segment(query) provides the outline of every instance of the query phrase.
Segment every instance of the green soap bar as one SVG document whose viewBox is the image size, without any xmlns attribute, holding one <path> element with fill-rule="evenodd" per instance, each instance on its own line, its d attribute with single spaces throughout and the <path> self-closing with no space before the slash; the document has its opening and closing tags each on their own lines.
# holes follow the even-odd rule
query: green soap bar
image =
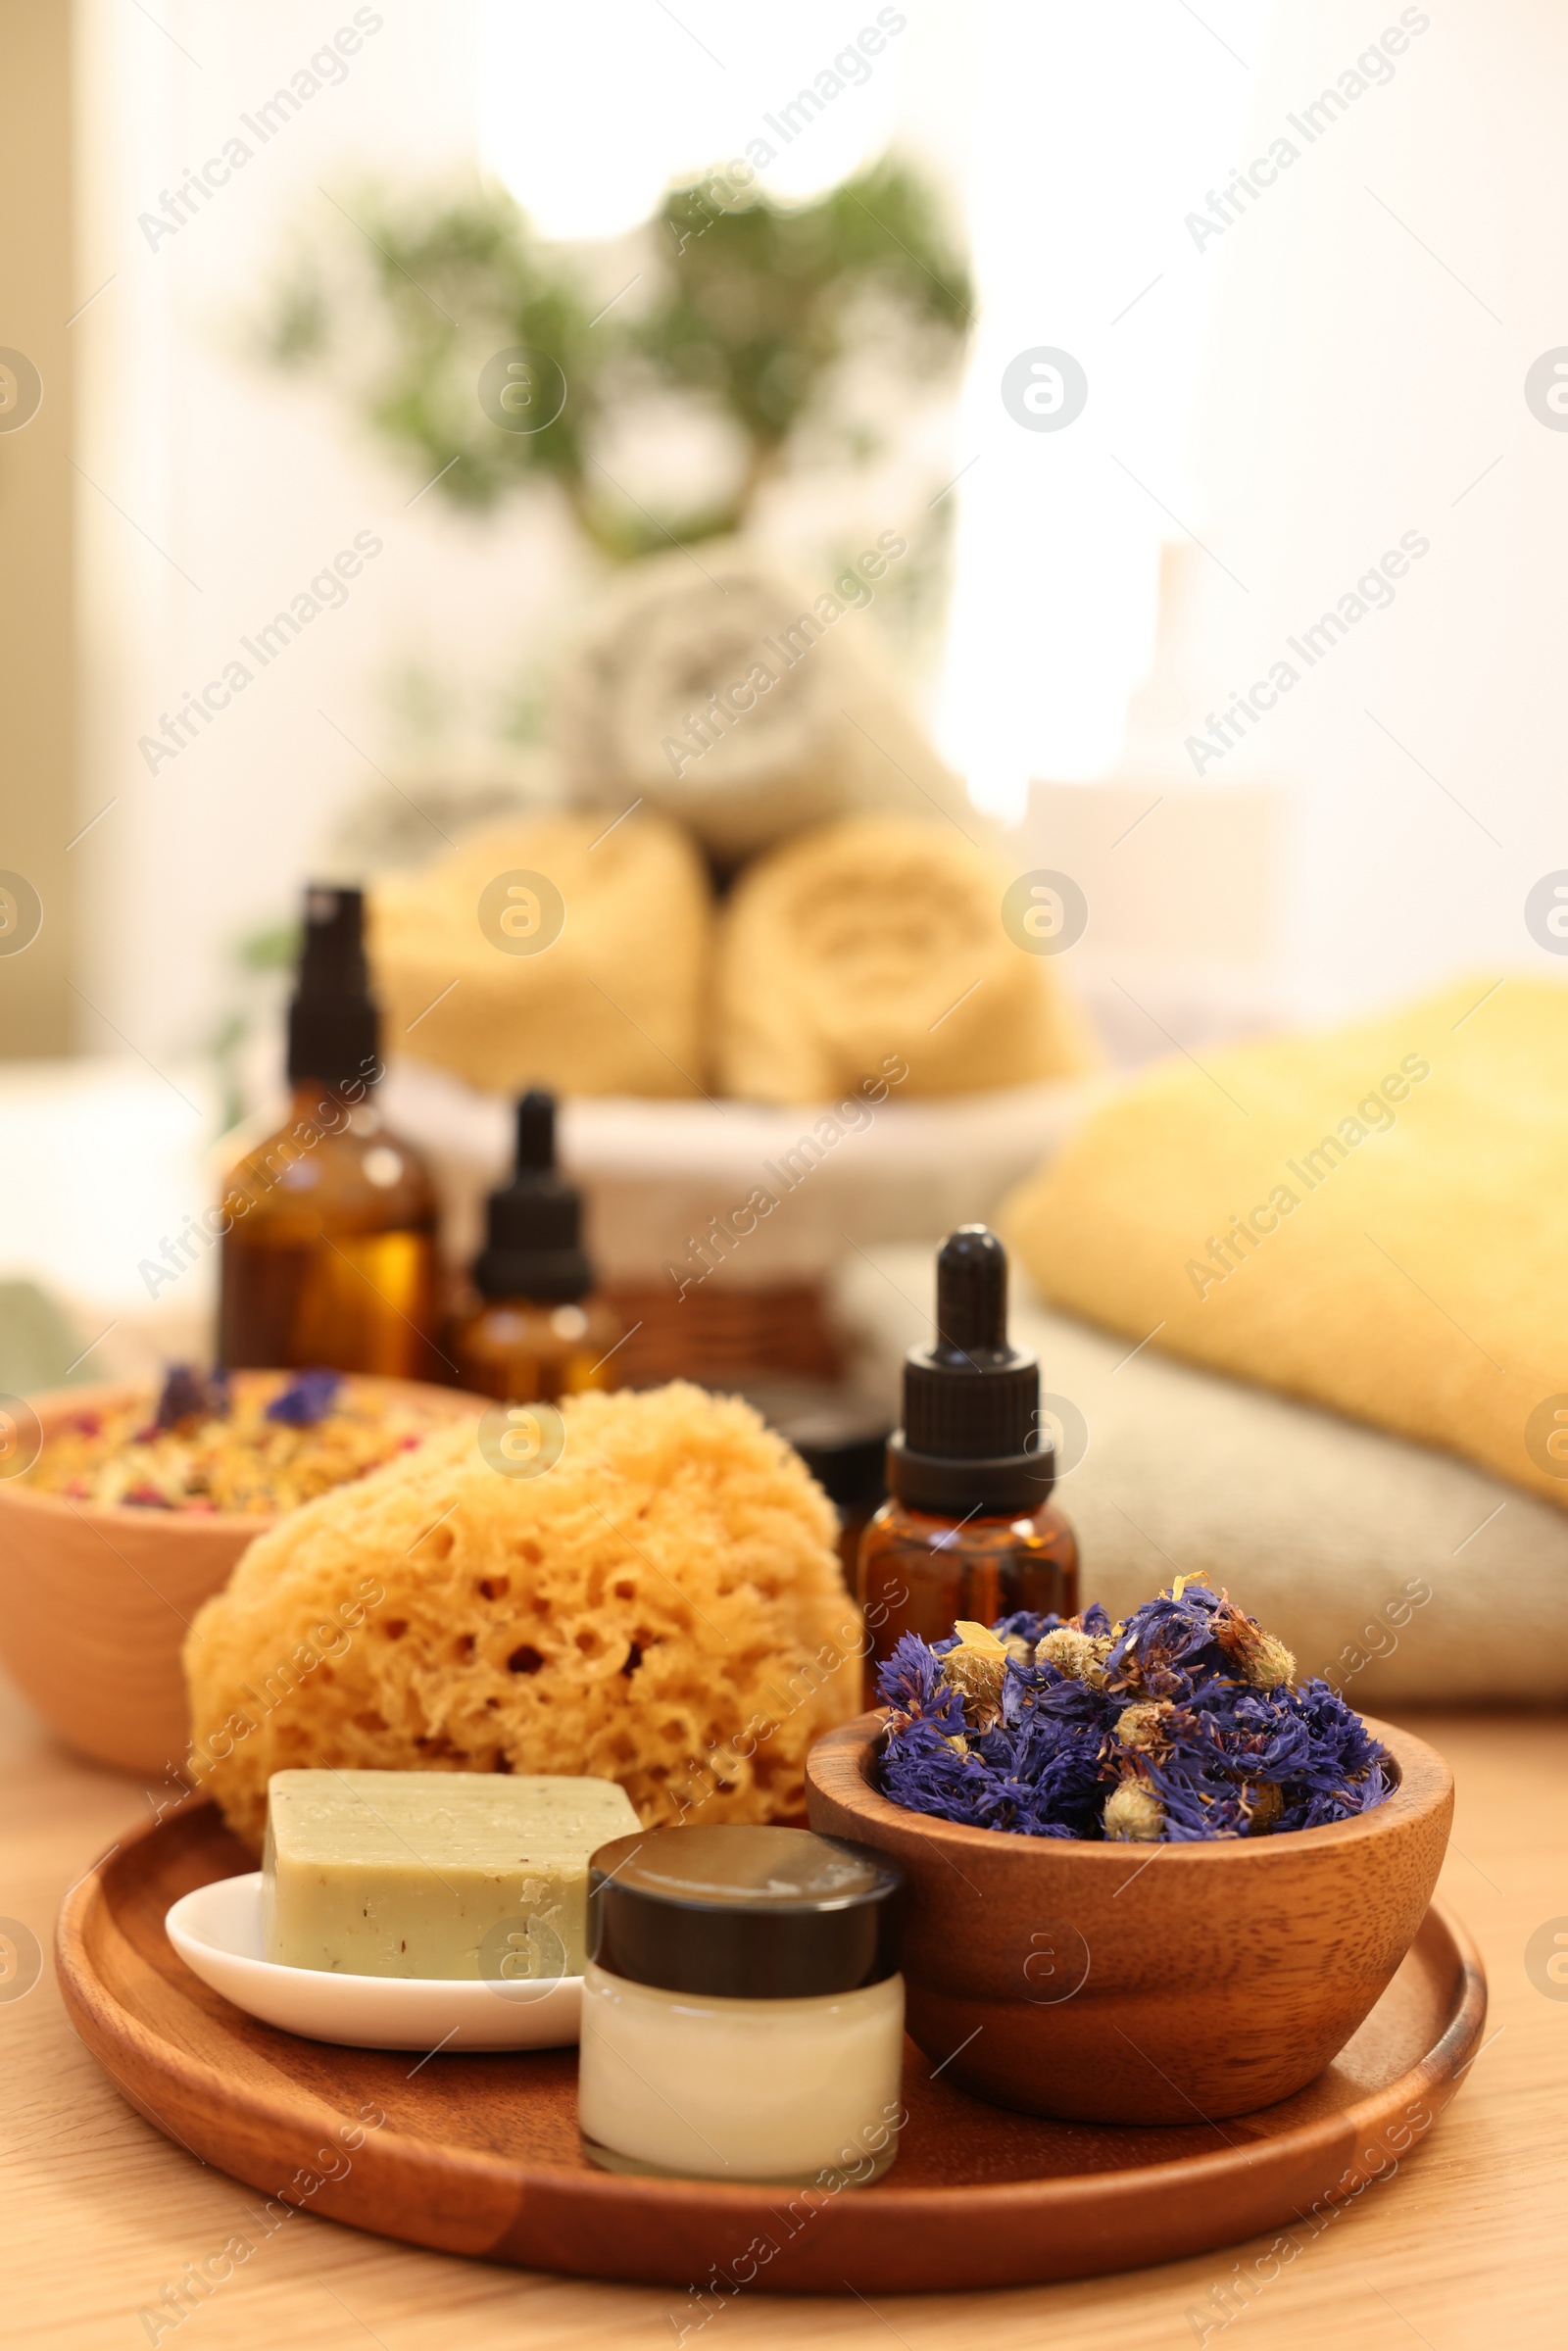
<svg viewBox="0 0 1568 2351">
<path fill-rule="evenodd" d="M 638 1830 L 637 1814 L 619 1785 L 597 1778 L 297 1768 L 271 1775 L 262 1894 L 264 1953 L 272 1963 L 367 1976 L 514 1981 L 583 1974 L 588 1859 L 601 1844 Z"/>
</svg>

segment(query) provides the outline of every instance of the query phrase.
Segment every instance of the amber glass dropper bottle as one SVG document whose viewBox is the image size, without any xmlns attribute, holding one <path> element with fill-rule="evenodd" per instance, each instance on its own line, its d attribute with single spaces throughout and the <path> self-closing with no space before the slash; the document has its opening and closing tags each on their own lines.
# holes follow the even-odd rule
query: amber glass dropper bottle
<svg viewBox="0 0 1568 2351">
<path fill-rule="evenodd" d="M 327 1367 L 349 1372 L 432 1379 L 444 1368 L 433 1337 L 438 1317 L 435 1246 L 437 1203 L 429 1174 L 415 1149 L 388 1131 L 375 1102 L 379 1025 L 365 955 L 363 895 L 358 889 L 313 886 L 308 890 L 297 986 L 289 1007 L 287 1072 L 292 1097 L 286 1124 L 231 1167 L 224 1181 L 219 1351 L 225 1366 Z"/>
<path fill-rule="evenodd" d="M 1007 1344 L 1006 1251 L 983 1224 L 953 1231 L 938 1252 L 936 1334 L 930 1348 L 910 1350 L 904 1368 L 903 1425 L 887 1446 L 888 1500 L 868 1524 L 860 1545 L 858 1586 L 873 1660 L 883 1660 L 906 1631 L 931 1641 L 949 1635 L 959 1618 L 986 1624 L 1014 1611 L 1077 1613 L 1077 1544 L 1067 1520 L 1051 1504 L 1054 1457 L 1039 1431 L 1039 1366 L 1034 1356 Z"/>
<path fill-rule="evenodd" d="M 555 1150 L 556 1100 L 542 1089 L 526 1093 L 517 1104 L 516 1154 L 513 1180 L 488 1196 L 486 1245 L 472 1267 L 477 1302 L 455 1324 L 452 1347 L 460 1386 L 506 1400 L 534 1401 L 614 1385 L 618 1368 L 612 1358 L 623 1332 L 618 1316 L 593 1293 L 593 1270 L 581 1244 L 581 1195 L 557 1171 Z"/>
</svg>

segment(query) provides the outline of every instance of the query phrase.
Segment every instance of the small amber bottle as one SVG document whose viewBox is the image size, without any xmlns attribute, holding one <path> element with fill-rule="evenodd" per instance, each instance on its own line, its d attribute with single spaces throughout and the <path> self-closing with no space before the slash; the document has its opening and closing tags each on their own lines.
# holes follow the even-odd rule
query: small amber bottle
<svg viewBox="0 0 1568 2351">
<path fill-rule="evenodd" d="M 858 1587 L 873 1660 L 881 1661 L 906 1631 L 929 1642 L 950 1635 L 959 1618 L 986 1624 L 1014 1611 L 1073 1615 L 1078 1609 L 1077 1546 L 1070 1525 L 1049 1499 L 1054 1483 L 1054 1452 L 1039 1431 L 1039 1363 L 1007 1343 L 1006 1255 L 999 1239 L 981 1224 L 952 1232 L 938 1252 L 936 1337 L 929 1349 L 911 1349 L 905 1363 L 903 1423 L 886 1452 L 889 1499 L 870 1521 L 860 1544 Z"/>
<path fill-rule="evenodd" d="M 372 1097 L 379 1074 L 377 1007 L 370 994 L 363 941 L 364 898 L 358 889 L 314 886 L 307 892 L 301 960 L 288 1021 L 289 1116 L 283 1127 L 230 1167 L 223 1184 L 219 1357 L 228 1367 L 325 1367 L 350 1372 L 428 1379 L 439 1376 L 435 1193 L 425 1165 L 414 1148 L 389 1132 Z"/>
<path fill-rule="evenodd" d="M 581 1246 L 581 1195 L 557 1172 L 555 1153 L 555 1099 L 545 1090 L 526 1093 L 517 1105 L 516 1157 L 513 1181 L 488 1196 L 487 1242 L 472 1269 L 477 1301 L 454 1326 L 452 1347 L 460 1386 L 505 1400 L 538 1401 L 615 1384 L 618 1369 L 612 1358 L 623 1334 L 618 1316 L 593 1293 L 593 1269 Z"/>
</svg>

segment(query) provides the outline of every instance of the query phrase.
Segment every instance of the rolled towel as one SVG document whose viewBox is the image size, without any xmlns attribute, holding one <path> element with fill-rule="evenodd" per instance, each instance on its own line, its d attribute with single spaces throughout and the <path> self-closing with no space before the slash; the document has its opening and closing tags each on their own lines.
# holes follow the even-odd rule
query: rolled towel
<svg viewBox="0 0 1568 2351">
<path fill-rule="evenodd" d="M 877 653 L 865 612 L 904 540 L 887 533 L 830 583 L 808 588 L 741 545 L 704 546 L 699 558 L 676 552 L 637 566 L 607 599 L 587 639 L 564 670 L 554 715 L 556 743 L 573 789 L 583 800 L 619 808 L 638 797 L 687 823 L 721 866 L 732 866 L 802 828 L 862 809 L 963 810 L 963 786 L 938 759 Z"/>
<path fill-rule="evenodd" d="M 837 1096 L 899 1057 L 907 1065 L 907 1094 L 973 1092 L 1080 1071 L 1093 1064 L 1087 1032 L 1049 963 L 1018 948 L 1004 930 L 1000 907 L 1010 878 L 1002 861 L 946 823 L 868 815 L 817 829 L 760 860 L 740 877 L 722 923 L 715 1061 L 723 1091 L 764 1101 L 807 1102 Z"/>
<path fill-rule="evenodd" d="M 386 1015 L 384 1050 L 445 1066 L 477 1088 L 511 1093 L 532 1082 L 582 1095 L 691 1096 L 704 1091 L 701 1002 L 710 952 L 710 906 L 707 875 L 692 843 L 676 826 L 642 812 L 608 831 L 603 816 L 580 813 L 533 817 L 467 836 L 448 856 L 416 872 L 387 877 L 373 892 L 369 949 Z"/>
</svg>

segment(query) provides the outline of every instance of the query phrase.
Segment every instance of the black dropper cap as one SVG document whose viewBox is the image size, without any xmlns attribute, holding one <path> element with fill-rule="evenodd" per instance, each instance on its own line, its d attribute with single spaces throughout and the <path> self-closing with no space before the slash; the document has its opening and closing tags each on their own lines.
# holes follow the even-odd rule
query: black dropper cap
<svg viewBox="0 0 1568 2351">
<path fill-rule="evenodd" d="M 987 1226 L 962 1225 L 947 1237 L 937 1256 L 936 1337 L 930 1348 L 909 1350 L 903 1374 L 904 1425 L 889 1444 L 887 1461 L 888 1488 L 895 1498 L 917 1510 L 943 1516 L 999 1515 L 1040 1507 L 1054 1485 L 1054 1453 L 1038 1428 L 1039 1367 L 1033 1355 L 1007 1343 L 1006 1255 L 1002 1244 Z"/>
<path fill-rule="evenodd" d="M 379 1013 L 370 992 L 364 943 L 364 902 L 362 890 L 313 884 L 307 889 L 296 989 L 288 1011 L 287 1073 L 291 1085 L 308 1079 L 335 1089 L 373 1083 L 378 1074 Z"/>
<path fill-rule="evenodd" d="M 487 1244 L 473 1266 L 474 1285 L 486 1299 L 522 1298 L 563 1302 L 579 1298 L 592 1288 L 593 1271 L 580 1244 L 581 1201 L 579 1192 L 557 1174 L 555 1155 L 556 1098 L 537 1088 L 523 1095 L 517 1103 L 516 1159 L 513 1181 L 488 1195 Z"/>
</svg>

